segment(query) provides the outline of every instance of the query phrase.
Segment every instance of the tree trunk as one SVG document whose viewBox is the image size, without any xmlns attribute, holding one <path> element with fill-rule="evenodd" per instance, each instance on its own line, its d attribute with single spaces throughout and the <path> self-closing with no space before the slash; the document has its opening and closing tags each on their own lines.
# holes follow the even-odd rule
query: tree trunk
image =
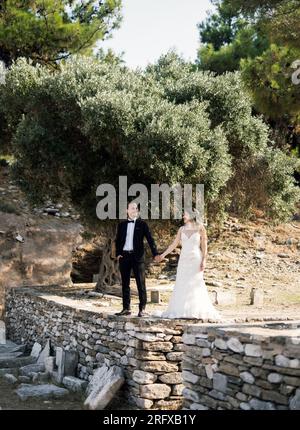
<svg viewBox="0 0 300 430">
<path fill-rule="evenodd" d="M 110 229 L 108 232 L 106 243 L 104 247 L 99 271 L 99 277 L 96 286 L 96 291 L 107 294 L 113 294 L 121 297 L 121 278 L 119 270 L 119 265 L 115 255 L 115 233 L 114 229 Z M 115 285 L 117 286 L 114 288 L 110 288 Z"/>
</svg>

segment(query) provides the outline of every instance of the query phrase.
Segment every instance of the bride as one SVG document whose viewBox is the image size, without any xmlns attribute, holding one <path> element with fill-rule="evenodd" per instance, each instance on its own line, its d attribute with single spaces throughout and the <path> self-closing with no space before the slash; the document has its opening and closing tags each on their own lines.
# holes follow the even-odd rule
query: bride
<svg viewBox="0 0 300 430">
<path fill-rule="evenodd" d="M 206 264 L 207 250 L 207 237 L 205 228 L 203 224 L 196 221 L 189 212 L 185 211 L 183 215 L 184 226 L 179 228 L 176 237 L 170 246 L 159 257 L 160 262 L 181 243 L 182 248 L 178 263 L 175 285 L 167 308 L 165 312 L 163 312 L 162 317 L 167 318 L 191 318 L 215 320 L 221 320 L 220 315 L 213 305 L 208 294 L 203 275 Z"/>
</svg>

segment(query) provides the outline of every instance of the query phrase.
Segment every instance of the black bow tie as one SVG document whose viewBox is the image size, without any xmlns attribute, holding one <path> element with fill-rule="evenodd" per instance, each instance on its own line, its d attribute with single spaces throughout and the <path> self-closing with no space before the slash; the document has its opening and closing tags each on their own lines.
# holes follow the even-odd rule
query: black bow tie
<svg viewBox="0 0 300 430">
<path fill-rule="evenodd" d="M 134 223 L 134 220 L 127 220 L 127 223 Z"/>
</svg>

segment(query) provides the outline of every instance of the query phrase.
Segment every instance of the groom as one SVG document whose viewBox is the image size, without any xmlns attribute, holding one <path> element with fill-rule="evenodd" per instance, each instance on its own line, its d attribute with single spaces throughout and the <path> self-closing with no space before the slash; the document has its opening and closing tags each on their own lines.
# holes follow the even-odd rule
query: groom
<svg viewBox="0 0 300 430">
<path fill-rule="evenodd" d="M 145 281 L 145 273 L 144 246 L 143 239 L 146 237 L 155 261 L 160 261 L 155 243 L 148 226 L 147 223 L 140 218 L 137 204 L 132 202 L 127 205 L 127 213 L 128 217 L 126 221 L 121 222 L 118 224 L 116 240 L 116 254 L 119 264 L 122 282 L 123 310 L 115 315 L 123 316 L 131 314 L 130 305 L 130 278 L 131 270 L 133 270 L 139 294 L 139 310 L 138 317 L 143 317 L 147 301 Z"/>
</svg>

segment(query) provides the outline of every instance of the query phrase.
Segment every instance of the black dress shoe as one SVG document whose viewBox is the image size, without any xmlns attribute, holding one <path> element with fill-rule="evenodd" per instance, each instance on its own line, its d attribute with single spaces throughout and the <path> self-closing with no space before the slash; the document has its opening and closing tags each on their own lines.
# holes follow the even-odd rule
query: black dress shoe
<svg viewBox="0 0 300 430">
<path fill-rule="evenodd" d="M 138 314 L 138 317 L 144 317 L 148 315 L 145 311 L 146 310 L 140 310 Z"/>
<path fill-rule="evenodd" d="M 120 316 L 122 316 L 131 315 L 131 311 L 127 309 L 123 309 L 122 311 L 115 314 L 115 315 Z"/>
</svg>

